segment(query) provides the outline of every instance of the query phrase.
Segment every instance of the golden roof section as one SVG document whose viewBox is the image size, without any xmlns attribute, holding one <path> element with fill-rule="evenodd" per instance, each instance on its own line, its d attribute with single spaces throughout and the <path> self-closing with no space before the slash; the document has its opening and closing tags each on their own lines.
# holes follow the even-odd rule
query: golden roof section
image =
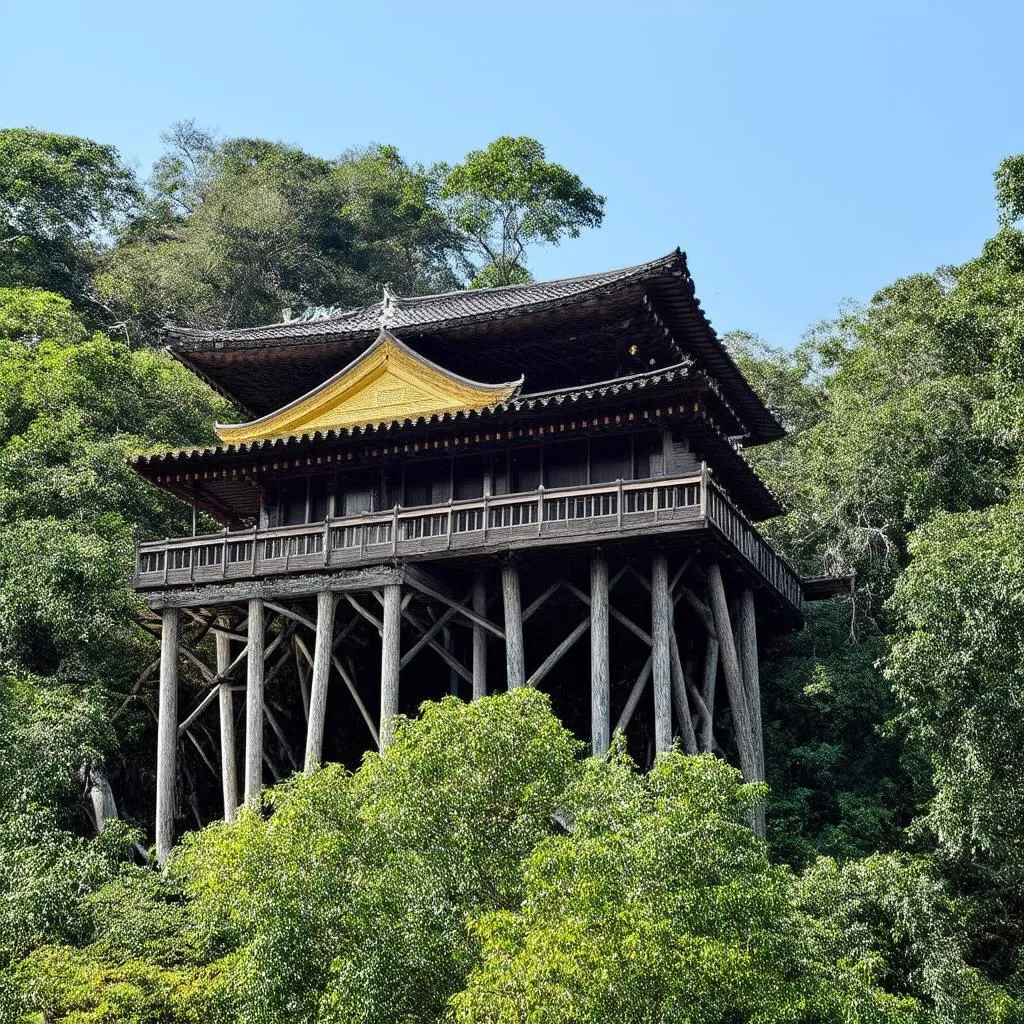
<svg viewBox="0 0 1024 1024">
<path fill-rule="evenodd" d="M 306 394 L 274 412 L 250 422 L 238 424 L 217 424 L 215 428 L 222 441 L 235 444 L 413 419 L 444 413 L 479 410 L 508 400 L 519 390 L 523 380 L 493 385 L 475 382 L 452 373 L 419 355 L 386 330 L 382 330 L 374 344 L 335 375 Z"/>
</svg>

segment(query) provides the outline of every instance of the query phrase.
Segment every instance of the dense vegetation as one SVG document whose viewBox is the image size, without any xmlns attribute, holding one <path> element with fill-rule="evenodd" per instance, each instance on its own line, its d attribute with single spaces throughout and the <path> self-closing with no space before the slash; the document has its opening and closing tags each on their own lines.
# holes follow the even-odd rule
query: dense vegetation
<svg viewBox="0 0 1024 1024">
<path fill-rule="evenodd" d="M 773 539 L 805 572 L 856 572 L 854 598 L 812 608 L 806 630 L 777 642 L 763 671 L 770 796 L 767 844 L 743 825 L 754 793 L 719 759 L 669 755 L 644 777 L 618 746 L 606 760 L 586 759 L 539 694 L 524 691 L 468 705 L 447 699 L 401 727 L 398 743 L 351 774 L 333 766 L 268 792 L 269 815 L 192 833 L 162 875 L 143 862 L 152 797 L 153 694 L 137 683 L 156 651 L 127 584 L 134 537 L 185 531 L 184 510 L 132 476 L 125 457 L 143 449 L 205 441 L 223 402 L 149 345 L 163 321 L 230 325 L 277 319 L 283 308 L 373 300 L 386 280 L 402 291 L 524 280 L 529 247 L 599 224 L 604 201 L 528 139 L 500 139 L 455 167 L 410 165 L 392 147 L 370 147 L 329 161 L 262 139 L 219 140 L 187 124 L 174 129 L 149 181 L 140 183 L 109 145 L 21 129 L 0 132 L 0 747 L 0 1020 L 89 1021 L 828 1021 L 999 1022 L 1024 1020 L 1024 487 L 1024 157 L 1008 158 L 996 173 L 999 227 L 976 260 L 892 283 L 866 306 L 814 330 L 792 351 L 771 350 L 750 333 L 727 339 L 745 371 L 790 427 L 789 438 L 749 454 L 793 510 L 770 527 Z M 97 835 L 89 808 L 97 791 L 115 796 L 122 816 Z"/>
</svg>

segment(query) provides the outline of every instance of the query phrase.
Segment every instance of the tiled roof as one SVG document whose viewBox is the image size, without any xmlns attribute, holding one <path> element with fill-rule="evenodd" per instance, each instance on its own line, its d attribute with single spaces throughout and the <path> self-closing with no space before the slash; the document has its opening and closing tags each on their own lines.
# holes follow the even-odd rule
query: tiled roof
<svg viewBox="0 0 1024 1024">
<path fill-rule="evenodd" d="M 165 334 L 169 342 L 216 341 L 229 343 L 265 342 L 275 339 L 306 339 L 376 331 L 383 326 L 397 333 L 411 328 L 424 329 L 446 323 L 496 315 L 555 303 L 612 285 L 675 272 L 685 272 L 685 257 L 678 250 L 660 259 L 618 270 L 550 281 L 481 289 L 463 290 L 433 295 L 401 297 L 387 291 L 381 301 L 355 309 L 319 308 L 293 320 L 256 327 L 218 330 L 202 330 L 174 327 L 167 328 Z"/>
</svg>

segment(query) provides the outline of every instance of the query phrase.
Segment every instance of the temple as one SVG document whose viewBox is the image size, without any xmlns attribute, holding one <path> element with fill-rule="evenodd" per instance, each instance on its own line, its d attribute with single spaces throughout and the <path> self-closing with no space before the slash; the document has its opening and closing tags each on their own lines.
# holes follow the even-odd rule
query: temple
<svg viewBox="0 0 1024 1024">
<path fill-rule="evenodd" d="M 156 831 L 158 859 L 165 859 L 197 790 L 217 785 L 229 821 L 240 800 L 258 802 L 263 784 L 332 759 L 355 765 L 364 752 L 389 743 L 394 716 L 449 693 L 471 700 L 507 687 L 536 686 L 549 691 L 555 712 L 600 755 L 618 730 L 641 766 L 677 742 L 688 752 L 713 751 L 735 760 L 748 780 L 764 779 L 758 637 L 800 626 L 802 601 L 835 592 L 827 580 L 808 587 L 755 526 L 784 508 L 743 456 L 744 448 L 782 438 L 783 428 L 741 375 L 702 310 L 681 251 L 640 266 L 566 280 L 418 297 L 385 294 L 380 303 L 354 310 L 321 309 L 276 325 L 221 331 L 166 329 L 166 348 L 241 410 L 240 422 L 217 425 L 220 446 L 140 456 L 133 465 L 143 477 L 216 520 L 222 532 L 139 543 L 134 585 L 146 598 L 160 637 Z M 206 781 L 179 771 L 183 743 L 209 772 Z"/>
</svg>

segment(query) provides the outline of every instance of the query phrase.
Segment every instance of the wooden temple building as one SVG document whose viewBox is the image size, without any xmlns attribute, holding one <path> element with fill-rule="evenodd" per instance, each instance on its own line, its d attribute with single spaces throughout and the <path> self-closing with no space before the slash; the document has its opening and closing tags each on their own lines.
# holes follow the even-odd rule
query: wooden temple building
<svg viewBox="0 0 1024 1024">
<path fill-rule="evenodd" d="M 315 310 L 297 319 L 250 329 L 165 331 L 168 351 L 241 409 L 246 421 L 218 427 L 219 447 L 142 456 L 133 463 L 140 475 L 218 521 L 223 532 L 139 543 L 134 586 L 147 597 L 160 637 L 156 835 L 158 858 L 167 857 L 186 801 L 179 746 L 201 755 L 231 820 L 239 800 L 258 801 L 263 783 L 331 759 L 356 764 L 365 750 L 388 744 L 394 716 L 449 693 L 472 699 L 509 687 L 538 686 L 550 692 L 556 713 L 600 755 L 619 729 L 642 766 L 677 741 L 688 751 L 719 751 L 737 760 L 747 780 L 764 779 L 757 637 L 799 626 L 805 593 L 803 581 L 754 526 L 783 509 L 743 456 L 743 448 L 778 439 L 784 430 L 738 371 L 700 307 L 681 251 L 645 265 L 573 279 L 410 298 L 385 292 L 380 303 L 354 310 Z"/>
</svg>

